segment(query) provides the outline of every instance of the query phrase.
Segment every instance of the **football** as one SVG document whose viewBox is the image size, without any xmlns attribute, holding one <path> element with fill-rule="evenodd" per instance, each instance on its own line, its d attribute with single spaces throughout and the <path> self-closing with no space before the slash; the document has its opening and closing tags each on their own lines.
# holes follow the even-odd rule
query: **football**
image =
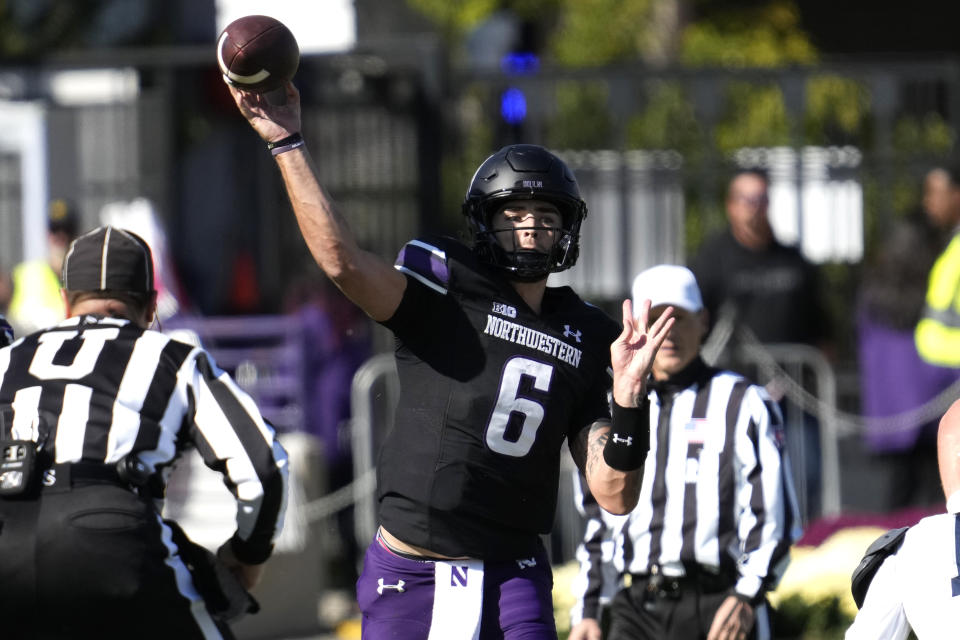
<svg viewBox="0 0 960 640">
<path fill-rule="evenodd" d="M 265 93 L 277 89 L 294 76 L 299 63 L 299 47 L 293 34 L 284 24 L 272 17 L 261 15 L 249 15 L 237 19 L 226 26 L 218 38 L 217 51 L 218 64 L 226 83 L 254 92 Z"/>
</svg>

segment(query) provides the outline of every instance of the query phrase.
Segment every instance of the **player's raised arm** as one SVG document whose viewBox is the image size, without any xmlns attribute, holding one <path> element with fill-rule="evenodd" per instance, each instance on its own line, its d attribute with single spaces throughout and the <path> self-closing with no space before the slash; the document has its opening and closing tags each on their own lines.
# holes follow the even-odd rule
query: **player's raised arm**
<svg viewBox="0 0 960 640">
<path fill-rule="evenodd" d="M 316 262 L 331 280 L 355 303 L 377 322 L 389 319 L 398 307 L 406 285 L 406 278 L 380 257 L 359 247 L 346 221 L 320 183 L 311 157 L 300 135 L 301 125 L 299 92 L 289 81 L 286 85 L 286 104 L 274 105 L 263 95 L 228 86 L 238 107 L 254 129 L 270 147 L 279 167 L 303 237 Z"/>
<path fill-rule="evenodd" d="M 611 361 L 613 372 L 612 424 L 598 422 L 582 432 L 580 443 L 572 449 L 577 462 L 583 471 L 590 490 L 602 508 L 613 514 L 625 514 L 633 509 L 638 500 L 644 459 L 649 448 L 649 404 L 646 387 L 656 354 L 673 324 L 672 308 L 668 308 L 653 324 L 649 324 L 650 303 L 646 300 L 640 310 L 639 317 L 634 317 L 631 300 L 623 302 L 623 331 L 611 345 Z"/>
</svg>

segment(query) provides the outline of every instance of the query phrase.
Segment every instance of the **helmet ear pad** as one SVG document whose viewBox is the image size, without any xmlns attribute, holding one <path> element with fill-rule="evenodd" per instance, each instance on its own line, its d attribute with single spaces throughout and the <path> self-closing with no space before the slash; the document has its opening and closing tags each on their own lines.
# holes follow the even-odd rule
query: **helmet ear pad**
<svg viewBox="0 0 960 640">
<path fill-rule="evenodd" d="M 579 236 L 581 224 L 587 212 L 586 205 L 580 197 L 578 185 L 572 172 L 559 158 L 542 147 L 534 145 L 511 145 L 501 149 L 482 163 L 474 175 L 463 205 L 463 211 L 473 236 L 474 246 L 481 260 L 505 271 L 510 279 L 521 281 L 535 281 L 544 279 L 552 272 L 564 271 L 574 265 L 579 255 Z M 498 242 L 491 223 L 492 217 L 507 201 L 534 199 L 549 202 L 557 207 L 563 220 L 562 229 L 549 255 L 533 251 L 508 251 Z"/>
</svg>

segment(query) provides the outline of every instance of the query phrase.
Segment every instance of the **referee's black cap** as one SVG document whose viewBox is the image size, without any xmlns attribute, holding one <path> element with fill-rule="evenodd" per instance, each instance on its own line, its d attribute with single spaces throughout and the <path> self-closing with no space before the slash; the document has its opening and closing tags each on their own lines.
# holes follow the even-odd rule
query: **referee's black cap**
<svg viewBox="0 0 960 640">
<path fill-rule="evenodd" d="M 154 289 L 154 278 L 152 252 L 146 242 L 133 232 L 111 226 L 103 226 L 80 236 L 72 242 L 64 261 L 62 279 L 64 288 L 68 291 L 105 291 L 139 293 L 152 293 Z"/>
</svg>

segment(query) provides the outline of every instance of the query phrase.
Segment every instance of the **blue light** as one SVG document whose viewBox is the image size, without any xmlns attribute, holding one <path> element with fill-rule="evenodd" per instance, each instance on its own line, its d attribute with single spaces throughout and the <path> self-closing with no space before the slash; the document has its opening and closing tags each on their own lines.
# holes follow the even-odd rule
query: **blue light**
<svg viewBox="0 0 960 640">
<path fill-rule="evenodd" d="M 505 90 L 501 96 L 501 115 L 505 122 L 512 124 L 520 124 L 525 118 L 527 110 L 527 102 L 523 91 L 517 88 L 512 87 Z"/>
<path fill-rule="evenodd" d="M 504 55 L 501 60 L 501 70 L 507 73 L 522 74 L 536 72 L 539 68 L 539 59 L 536 54 L 524 52 L 513 52 Z"/>
</svg>

